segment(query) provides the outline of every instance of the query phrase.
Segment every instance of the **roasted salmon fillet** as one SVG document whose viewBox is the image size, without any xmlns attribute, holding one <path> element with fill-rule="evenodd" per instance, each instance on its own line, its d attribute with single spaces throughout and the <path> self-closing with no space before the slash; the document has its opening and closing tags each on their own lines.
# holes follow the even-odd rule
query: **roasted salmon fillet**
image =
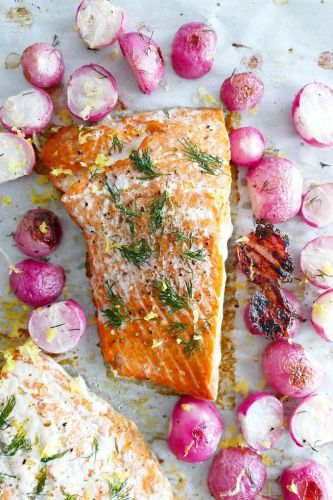
<svg viewBox="0 0 333 500">
<path fill-rule="evenodd" d="M 229 164 L 229 143 L 222 111 L 218 109 L 184 109 L 152 114 L 134 115 L 130 120 L 139 130 L 135 145 L 129 140 L 130 147 L 120 160 L 110 153 L 110 145 L 114 140 L 116 127 L 92 127 L 88 133 L 100 138 L 80 155 L 87 165 L 85 172 L 79 171 L 80 179 L 72 184 L 62 198 L 65 207 L 84 232 L 87 248 L 91 286 L 98 313 L 98 328 L 105 359 L 120 376 L 140 378 L 169 387 L 177 391 L 209 399 L 216 398 L 218 387 L 218 371 L 221 355 L 220 345 L 225 277 L 224 262 L 227 255 L 227 241 L 231 233 L 229 198 L 231 183 Z M 44 160 L 49 168 L 77 168 L 78 129 L 67 128 L 52 136 L 44 151 Z M 74 145 L 67 140 L 63 150 L 63 136 L 76 137 Z M 99 160 L 101 153 L 106 159 L 103 165 L 96 165 L 96 156 Z M 68 151 L 70 160 L 67 165 L 64 151 Z"/>
<path fill-rule="evenodd" d="M 6 353 L 7 360 L 0 374 L 0 496 L 2 500 L 27 500 L 33 498 L 100 500 L 108 498 L 172 500 L 173 496 L 171 488 L 158 462 L 134 424 L 111 408 L 109 404 L 89 391 L 81 377 L 73 378 L 66 373 L 63 368 L 48 356 L 40 354 L 37 347 L 30 341 L 17 350 Z"/>
</svg>

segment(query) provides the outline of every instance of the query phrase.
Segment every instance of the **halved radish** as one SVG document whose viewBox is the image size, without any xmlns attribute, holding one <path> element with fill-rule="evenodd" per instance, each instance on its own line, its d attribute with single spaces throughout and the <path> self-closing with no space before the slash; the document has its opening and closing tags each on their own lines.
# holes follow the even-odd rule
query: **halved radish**
<svg viewBox="0 0 333 500">
<path fill-rule="evenodd" d="M 295 464 L 285 469 L 284 470 L 281 476 L 281 486 L 284 497 L 285 500 L 332 500 L 333 496 L 333 483 L 331 475 L 325 466 L 313 460 L 306 461 L 308 462 Z"/>
<path fill-rule="evenodd" d="M 42 88 L 50 88 L 60 83 L 64 74 L 64 64 L 61 52 L 53 46 L 46 43 L 35 43 L 24 50 L 21 61 L 24 75 L 27 81 L 36 86 Z"/>
<path fill-rule="evenodd" d="M 32 172 L 35 162 L 35 155 L 33 147 L 29 142 L 15 134 L 9 133 L 0 133 L 0 184 L 12 180 L 29 174 Z"/>
<path fill-rule="evenodd" d="M 310 83 L 301 88 L 296 95 L 292 105 L 292 118 L 296 129 L 300 136 L 308 143 L 314 146 L 321 147 L 333 146 L 333 90 L 329 87 L 321 83 Z"/>
<path fill-rule="evenodd" d="M 43 90 L 39 88 L 29 88 L 19 94 L 8 97 L 0 111 L 0 120 L 2 124 L 7 130 L 12 131 L 21 130 L 25 135 L 30 136 L 35 132 L 40 132 L 48 125 L 51 119 L 53 111 L 53 104 L 48 94 Z"/>
<path fill-rule="evenodd" d="M 109 113 L 114 107 L 118 100 L 118 94 L 116 82 L 112 74 L 103 67 L 97 64 L 83 65 L 75 71 L 71 76 L 68 83 L 67 92 L 67 104 L 69 109 L 75 116 L 84 120 L 97 121 L 101 119 Z"/>
<path fill-rule="evenodd" d="M 292 438 L 299 447 L 308 447 L 315 451 L 326 444 L 333 441 L 333 405 L 331 401 L 320 395 L 314 395 L 306 398 L 294 409 L 290 416 L 289 425 L 289 431 Z"/>
<path fill-rule="evenodd" d="M 333 222 L 333 183 L 324 183 L 326 184 L 317 185 L 310 188 L 308 192 L 304 196 L 302 202 L 301 211 L 300 213 L 305 222 L 311 226 L 316 227 L 324 227 L 332 222 Z"/>
<path fill-rule="evenodd" d="M 302 249 L 300 257 L 300 265 L 302 271 L 313 285 L 319 288 L 326 289 L 333 288 L 333 236 L 322 236 L 312 240 Z"/>
<path fill-rule="evenodd" d="M 323 338 L 328 341 L 333 342 L 333 290 L 328 290 L 319 296 L 314 302 L 312 308 L 311 317 L 311 321 L 317 333 Z"/>
<path fill-rule="evenodd" d="M 284 424 L 284 411 L 281 403 L 274 395 L 264 392 L 258 392 L 250 395 L 243 400 L 238 409 L 237 415 L 243 436 L 248 445 L 254 450 L 261 451 L 274 447 L 283 432 Z"/>
<path fill-rule="evenodd" d="M 49 353 L 62 353 L 74 348 L 85 333 L 86 325 L 86 316 L 80 305 L 73 300 L 66 300 L 44 307 L 39 308 L 32 311 L 29 321 L 28 328 L 30 335 L 40 348 Z"/>
</svg>

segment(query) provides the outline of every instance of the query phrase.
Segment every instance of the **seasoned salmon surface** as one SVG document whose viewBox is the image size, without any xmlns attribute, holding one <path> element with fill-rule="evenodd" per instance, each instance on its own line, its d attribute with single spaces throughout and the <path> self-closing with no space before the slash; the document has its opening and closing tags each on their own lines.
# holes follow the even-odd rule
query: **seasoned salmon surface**
<svg viewBox="0 0 333 500">
<path fill-rule="evenodd" d="M 173 496 L 170 485 L 164 475 L 158 462 L 134 424 L 111 408 L 109 404 L 89 391 L 81 377 L 73 378 L 66 373 L 60 365 L 45 355 L 41 355 L 31 340 L 16 351 L 7 353 L 7 361 L 0 374 L 0 438 L 1 444 L 0 467 L 0 499 L 5 500 L 27 500 L 33 498 L 96 500 L 111 498 L 171 500 Z"/>
<path fill-rule="evenodd" d="M 220 342 L 225 276 L 224 263 L 227 253 L 227 243 L 231 230 L 229 203 L 231 179 L 229 167 L 229 144 L 222 111 L 217 109 L 183 109 L 154 114 L 154 125 L 125 157 L 113 162 L 111 156 L 100 169 L 90 168 L 61 198 L 68 211 L 84 232 L 89 262 L 90 278 L 94 299 L 98 312 L 98 328 L 105 359 L 120 376 L 146 379 L 182 392 L 209 399 L 216 398 L 218 386 L 218 369 L 220 361 Z M 114 136 L 114 128 L 93 127 L 91 134 L 109 138 Z M 59 147 L 55 136 L 46 147 L 49 158 Z M 132 123 L 146 123 L 147 115 L 136 115 Z M 67 144 L 70 150 L 75 151 L 75 145 Z M 58 131 L 60 143 L 64 131 Z M 66 134 L 72 133 L 67 127 Z"/>
</svg>

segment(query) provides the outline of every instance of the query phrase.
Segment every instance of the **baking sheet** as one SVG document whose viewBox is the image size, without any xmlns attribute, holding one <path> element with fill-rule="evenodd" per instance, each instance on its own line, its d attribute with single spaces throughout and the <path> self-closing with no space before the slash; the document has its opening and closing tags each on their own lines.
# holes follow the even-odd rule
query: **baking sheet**
<svg viewBox="0 0 333 500">
<path fill-rule="evenodd" d="M 166 75 L 161 87 L 149 97 L 140 93 L 126 63 L 115 46 L 98 52 L 88 51 L 73 29 L 77 0 L 0 0 L 0 61 L 1 69 L 0 104 L 9 95 L 28 88 L 20 69 L 5 69 L 7 54 L 14 52 L 20 54 L 26 46 L 37 41 L 52 42 L 54 34 L 58 36 L 66 64 L 66 78 L 80 65 L 95 62 L 106 66 L 117 79 L 121 100 L 129 110 L 147 110 L 177 106 L 214 105 L 218 98 L 220 83 L 235 70 L 255 70 L 265 82 L 265 95 L 257 111 L 243 114 L 242 123 L 256 126 L 264 133 L 269 149 L 278 149 L 280 153 L 297 163 L 303 173 L 306 188 L 313 182 L 333 180 L 333 155 L 331 149 L 317 149 L 303 143 L 293 130 L 290 118 L 290 109 L 293 96 L 303 84 L 316 80 L 332 86 L 333 58 L 331 40 L 332 0 L 208 0 L 202 1 L 192 0 L 125 0 L 117 2 L 128 12 L 128 30 L 139 30 L 152 35 L 161 46 L 167 61 Z M 155 451 L 174 487 L 177 499 L 209 499 L 206 477 L 209 464 L 184 464 L 177 461 L 168 450 L 165 441 L 170 413 L 176 397 L 146 385 L 114 378 L 105 368 L 99 348 L 89 285 L 85 275 L 85 252 L 82 234 L 66 214 L 51 187 L 40 177 L 32 176 L 0 186 L 0 245 L 14 264 L 22 258 L 10 235 L 15 229 L 17 217 L 34 205 L 47 205 L 61 217 L 65 236 L 61 247 L 52 255 L 51 260 L 64 266 L 68 278 L 64 297 L 73 297 L 86 308 L 90 323 L 86 337 L 77 350 L 59 359 L 70 372 L 81 374 L 93 390 L 112 403 L 114 407 L 136 422 Z M 265 340 L 251 336 L 244 327 L 241 318 L 245 300 L 254 290 L 248 290 L 244 278 L 235 273 L 232 252 L 228 262 L 228 276 L 223 333 L 223 357 L 219 404 L 225 421 L 224 444 L 239 443 L 238 431 L 234 421 L 234 407 L 246 392 L 265 388 L 260 365 L 261 353 L 266 344 Z M 216 59 L 212 71 L 202 79 L 195 81 L 182 80 L 173 73 L 169 61 L 171 38 L 179 25 L 194 20 L 206 20 L 217 30 L 219 38 Z M 313 458 L 329 465 L 333 457 L 332 445 L 327 446 L 318 453 L 297 448 L 286 431 L 275 450 L 265 452 L 265 462 L 269 464 L 267 481 L 264 492 L 276 500 L 280 494 L 277 480 L 283 467 L 295 461 L 296 457 Z M 13 335 L 18 327 L 25 324 L 28 308 L 17 304 L 8 291 L 8 268 L 5 260 L 0 260 L 0 314 L 0 332 Z M 296 339 L 318 357 L 326 368 L 326 376 L 321 392 L 333 398 L 333 347 L 316 336 L 307 321 Z M 253 222 L 244 180 L 244 172 L 240 170 L 233 195 L 234 240 L 251 229 Z M 296 218 L 280 227 L 290 236 L 292 253 L 296 259 L 303 244 L 320 234 L 333 234 L 332 225 L 320 231 L 309 227 Z M 292 290 L 301 298 L 307 318 L 316 290 L 302 281 L 297 263 Z M 61 89 L 53 93 L 57 113 L 66 120 Z"/>
</svg>

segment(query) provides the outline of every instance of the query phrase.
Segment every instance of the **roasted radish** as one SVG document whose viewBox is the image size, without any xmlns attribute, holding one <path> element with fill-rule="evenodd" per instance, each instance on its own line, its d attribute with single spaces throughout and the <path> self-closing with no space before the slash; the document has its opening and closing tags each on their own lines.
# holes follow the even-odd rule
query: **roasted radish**
<svg viewBox="0 0 333 500">
<path fill-rule="evenodd" d="M 316 185 L 310 188 L 308 192 L 304 196 L 302 202 L 301 211 L 300 213 L 304 221 L 311 226 L 322 228 L 333 222 L 333 183 L 325 183 L 327 184 Z"/>
<path fill-rule="evenodd" d="M 0 184 L 29 174 L 32 172 L 35 162 L 35 155 L 34 150 L 30 143 L 17 135 L 10 133 L 0 133 Z"/>
<path fill-rule="evenodd" d="M 64 62 L 60 51 L 53 46 L 46 43 L 35 43 L 25 49 L 22 56 L 21 63 L 23 69 L 23 73 L 27 81 L 33 85 L 42 88 L 49 88 L 59 84 L 63 78 L 64 72 Z"/>
<path fill-rule="evenodd" d="M 313 326 L 318 334 L 323 338 L 328 341 L 333 342 L 333 290 L 328 290 L 319 296 L 314 302 L 312 307 L 311 320 Z"/>
<path fill-rule="evenodd" d="M 305 246 L 301 252 L 300 261 L 301 270 L 306 276 L 309 281 L 315 286 L 322 289 L 326 289 L 333 288 L 333 236 L 322 236 L 312 240 Z"/>
<path fill-rule="evenodd" d="M 333 483 L 331 475 L 325 466 L 313 460 L 309 460 L 303 464 L 298 463 L 287 468 L 283 472 L 281 476 L 281 486 L 284 497 L 285 500 L 332 500 L 333 496 Z"/>
<path fill-rule="evenodd" d="M 220 91 L 220 97 L 228 109 L 231 111 L 241 112 L 255 107 L 262 99 L 264 92 L 264 87 L 263 83 L 259 77 L 253 73 L 237 73 L 239 74 L 234 74 L 225 80 L 222 85 Z"/>
<path fill-rule="evenodd" d="M 238 166 L 251 167 L 258 163 L 264 154 L 265 146 L 265 139 L 258 129 L 251 127 L 241 127 L 231 132 L 229 136 L 231 153 L 231 161 Z"/>
</svg>

